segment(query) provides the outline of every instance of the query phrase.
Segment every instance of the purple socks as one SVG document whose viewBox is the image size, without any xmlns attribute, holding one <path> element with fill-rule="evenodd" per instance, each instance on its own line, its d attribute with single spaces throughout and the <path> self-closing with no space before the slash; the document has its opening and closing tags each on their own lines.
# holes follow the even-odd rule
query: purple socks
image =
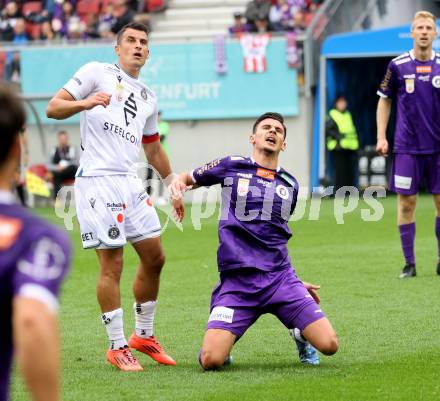
<svg viewBox="0 0 440 401">
<path fill-rule="evenodd" d="M 404 224 L 398 226 L 400 234 L 401 244 L 404 257 L 407 264 L 415 264 L 414 246 L 415 232 L 416 227 L 414 222 L 409 224 Z M 438 217 L 436 220 L 436 228 L 437 238 L 439 238 L 440 232 L 440 220 Z"/>
</svg>

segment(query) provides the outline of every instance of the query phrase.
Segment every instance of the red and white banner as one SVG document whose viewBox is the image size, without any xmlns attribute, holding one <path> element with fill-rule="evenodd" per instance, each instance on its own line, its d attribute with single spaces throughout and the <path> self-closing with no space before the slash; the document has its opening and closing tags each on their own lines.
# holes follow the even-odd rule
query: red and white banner
<svg viewBox="0 0 440 401">
<path fill-rule="evenodd" d="M 244 71 L 251 73 L 262 73 L 267 70 L 266 53 L 266 48 L 270 40 L 270 34 L 258 34 L 254 35 L 250 34 L 245 34 L 241 36 L 240 40 L 243 51 L 244 61 Z"/>
</svg>

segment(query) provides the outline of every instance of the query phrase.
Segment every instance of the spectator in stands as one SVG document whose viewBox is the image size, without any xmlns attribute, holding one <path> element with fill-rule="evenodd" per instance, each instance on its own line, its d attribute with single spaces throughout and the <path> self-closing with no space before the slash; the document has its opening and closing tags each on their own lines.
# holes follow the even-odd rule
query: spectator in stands
<svg viewBox="0 0 440 401">
<path fill-rule="evenodd" d="M 67 35 L 68 39 L 72 39 L 76 40 L 84 38 L 84 39 L 87 37 L 85 33 L 86 28 L 86 24 L 77 16 L 75 15 L 71 17 L 70 18 L 68 22 L 68 31 Z"/>
<path fill-rule="evenodd" d="M 15 51 L 16 52 L 8 52 L 5 64 L 4 80 L 18 83 L 20 80 L 20 57 L 19 52 Z M 14 35 L 12 40 L 12 44 L 17 46 L 22 45 L 27 45 L 29 38 L 26 32 L 26 27 L 25 22 L 23 18 L 17 18 L 14 26 L 13 31 Z"/>
<path fill-rule="evenodd" d="M 264 34 L 268 32 L 269 28 L 269 23 L 268 19 L 264 18 L 257 18 L 257 19 L 255 22 L 255 29 L 254 31 L 259 34 Z"/>
<path fill-rule="evenodd" d="M 11 1 L 6 4 L 5 8 L 1 11 L 0 30 L 0 41 L 12 41 L 15 35 L 14 32 L 14 27 L 17 19 L 22 18 L 20 7 L 18 2 L 14 1 Z"/>
<path fill-rule="evenodd" d="M 110 29 L 112 33 L 116 35 L 124 26 L 134 20 L 135 12 L 127 6 L 126 0 L 116 0 L 113 4 L 113 13 L 114 21 Z"/>
<path fill-rule="evenodd" d="M 276 31 L 285 31 L 289 29 L 291 24 L 292 18 L 292 8 L 287 0 L 278 0 L 276 4 L 272 5 L 270 9 L 269 19 L 270 25 L 271 30 Z"/>
<path fill-rule="evenodd" d="M 115 21 L 115 17 L 113 15 L 113 4 L 109 1 L 106 6 L 105 12 L 99 17 L 99 31 L 100 37 L 105 38 L 112 36 L 111 27 Z"/>
<path fill-rule="evenodd" d="M 74 8 L 72 4 L 68 1 L 63 1 L 61 8 L 61 15 L 58 11 L 54 14 L 54 18 L 52 20 L 52 28 L 56 36 L 64 38 L 69 38 L 69 24 L 75 24 L 78 18 L 75 14 Z"/>
<path fill-rule="evenodd" d="M 44 41 L 48 40 L 52 40 L 55 39 L 55 35 L 52 29 L 51 21 L 47 20 L 43 22 L 42 21 L 41 28 L 40 37 L 39 39 Z"/>
<path fill-rule="evenodd" d="M 48 168 L 50 172 L 48 179 L 53 180 L 54 190 L 53 195 L 55 199 L 64 182 L 70 180 L 74 179 L 78 167 L 77 162 L 77 155 L 75 147 L 69 144 L 69 139 L 67 131 L 60 131 L 58 134 L 58 144 L 54 149 L 51 155 L 51 159 Z"/>
<path fill-rule="evenodd" d="M 289 3 L 291 7 L 291 13 L 293 14 L 297 12 L 298 11 L 304 11 L 307 7 L 307 1 L 309 0 L 288 0 Z"/>
<path fill-rule="evenodd" d="M 99 30 L 100 24 L 98 16 L 95 14 L 89 13 L 86 18 L 86 25 L 84 33 L 85 34 L 85 38 L 92 39 L 96 39 L 101 37 Z"/>
<path fill-rule="evenodd" d="M 270 9 L 270 2 L 265 0 L 251 0 L 247 5 L 245 13 L 245 16 L 248 24 L 250 24 L 253 31 L 257 31 L 256 22 L 258 20 L 264 20 L 264 19 L 268 21 L 269 17 Z"/>
<path fill-rule="evenodd" d="M 307 27 L 306 25 L 305 18 L 305 14 L 302 10 L 298 10 L 293 14 L 291 22 L 291 29 L 295 32 L 299 34 L 303 33 Z"/>
<path fill-rule="evenodd" d="M 250 31 L 251 30 L 249 25 L 243 21 L 243 14 L 240 12 L 235 12 L 234 15 L 234 23 L 233 25 L 229 27 L 229 33 L 235 35 L 239 35 Z"/>
</svg>

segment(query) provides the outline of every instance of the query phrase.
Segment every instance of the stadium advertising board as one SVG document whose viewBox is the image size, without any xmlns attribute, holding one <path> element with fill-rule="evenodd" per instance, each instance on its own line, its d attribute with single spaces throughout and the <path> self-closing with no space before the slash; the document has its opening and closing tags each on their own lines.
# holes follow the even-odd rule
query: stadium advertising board
<svg viewBox="0 0 440 401">
<path fill-rule="evenodd" d="M 189 120 L 239 118 L 254 117 L 269 110 L 275 110 L 287 116 L 298 115 L 298 95 L 296 70 L 288 68 L 286 57 L 286 44 L 284 39 L 274 39 L 268 44 L 266 53 L 267 71 L 260 73 L 249 73 L 244 71 L 243 66 L 244 61 L 242 47 L 238 41 L 226 41 L 226 54 L 227 72 L 221 76 L 215 72 L 214 48 L 213 43 L 163 44 L 152 44 L 150 48 L 151 56 L 139 77 L 158 94 L 160 108 L 167 120 Z M 112 45 L 95 47 L 30 48 L 22 50 L 22 80 L 23 92 L 28 95 L 44 94 L 51 95 L 64 85 L 79 67 L 90 61 L 112 62 L 116 61 Z M 53 124 L 55 120 L 47 120 L 43 112 L 45 105 L 39 103 L 37 107 L 41 114 L 43 123 Z M 75 117 L 68 120 L 73 123 L 77 123 L 79 118 Z"/>
</svg>

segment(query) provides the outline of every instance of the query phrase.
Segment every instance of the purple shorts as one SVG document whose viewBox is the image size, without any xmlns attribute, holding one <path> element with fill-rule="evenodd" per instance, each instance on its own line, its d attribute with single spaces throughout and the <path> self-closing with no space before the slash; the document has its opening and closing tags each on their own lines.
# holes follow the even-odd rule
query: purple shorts
<svg viewBox="0 0 440 401">
<path fill-rule="evenodd" d="M 391 178 L 390 176 L 389 190 L 404 195 L 412 195 L 417 194 L 420 186 L 424 179 L 427 187 L 427 191 L 433 194 L 440 194 L 440 152 L 433 154 L 422 155 L 406 154 L 394 154 L 392 163 Z"/>
<path fill-rule="evenodd" d="M 270 313 L 276 316 L 288 329 L 298 328 L 302 331 L 308 325 L 325 316 L 320 308 L 291 268 L 287 268 L 280 271 L 269 272 L 256 269 L 244 269 L 222 272 L 220 276 L 220 281 L 214 289 L 212 294 L 210 312 L 207 329 L 223 329 L 231 332 L 239 337 L 263 314 Z"/>
</svg>

